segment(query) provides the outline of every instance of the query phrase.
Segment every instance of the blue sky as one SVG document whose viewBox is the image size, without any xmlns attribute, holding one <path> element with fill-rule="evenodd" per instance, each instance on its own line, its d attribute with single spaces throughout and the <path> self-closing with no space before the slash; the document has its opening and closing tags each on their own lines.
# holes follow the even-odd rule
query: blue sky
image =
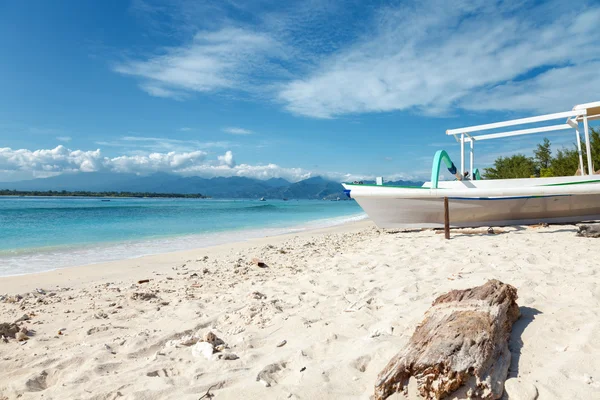
<svg viewBox="0 0 600 400">
<path fill-rule="evenodd" d="M 596 1 L 499 2 L 479 0 L 441 1 L 307 1 L 227 0 L 216 2 L 176 0 L 35 1 L 0 2 L 0 181 L 27 179 L 77 171 L 107 171 L 146 174 L 160 171 L 184 175 L 278 177 L 294 180 L 321 174 L 339 180 L 379 176 L 409 179 L 426 178 L 434 151 L 444 148 L 456 159 L 460 148 L 444 134 L 446 129 L 544 113 L 570 110 L 576 104 L 600 100 L 600 5 Z M 478 147 L 478 167 L 489 165 L 496 156 L 530 151 L 541 138 L 536 136 L 510 141 L 491 141 Z M 572 145 L 575 136 L 561 133 L 548 136 L 558 145 Z"/>
</svg>

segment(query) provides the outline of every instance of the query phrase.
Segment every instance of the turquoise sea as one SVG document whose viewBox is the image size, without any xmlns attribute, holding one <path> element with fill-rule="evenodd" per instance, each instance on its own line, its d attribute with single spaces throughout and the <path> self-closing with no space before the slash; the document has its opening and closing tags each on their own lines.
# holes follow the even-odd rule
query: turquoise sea
<svg viewBox="0 0 600 400">
<path fill-rule="evenodd" d="M 364 213 L 354 201 L 284 200 L 217 200 L 209 199 L 65 198 L 0 197 L 0 276 L 23 274 L 73 266 L 195 248 L 259 237 L 334 225 L 353 220 L 364 218 Z"/>
</svg>

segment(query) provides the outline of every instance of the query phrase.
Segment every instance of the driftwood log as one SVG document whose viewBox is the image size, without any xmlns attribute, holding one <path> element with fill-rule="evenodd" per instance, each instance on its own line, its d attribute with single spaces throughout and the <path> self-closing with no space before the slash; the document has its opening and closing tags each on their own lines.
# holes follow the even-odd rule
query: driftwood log
<svg viewBox="0 0 600 400">
<path fill-rule="evenodd" d="M 577 236 L 583 237 L 594 238 L 599 238 L 600 236 L 600 224 L 593 224 L 589 225 L 582 225 L 578 226 L 578 229 Z"/>
<path fill-rule="evenodd" d="M 468 397 L 474 399 L 498 399 L 502 396 L 504 382 L 506 378 L 511 357 L 508 347 L 508 341 L 513 323 L 521 316 L 516 302 L 517 292 L 515 288 L 496 280 L 490 280 L 484 285 L 465 290 L 454 290 L 437 298 L 426 314 L 423 322 L 417 327 L 406 348 L 395 356 L 378 376 L 373 398 L 377 400 L 384 399 L 396 392 L 407 393 L 410 377 L 416 379 L 419 394 L 426 399 L 441 399 L 459 389 Z"/>
</svg>

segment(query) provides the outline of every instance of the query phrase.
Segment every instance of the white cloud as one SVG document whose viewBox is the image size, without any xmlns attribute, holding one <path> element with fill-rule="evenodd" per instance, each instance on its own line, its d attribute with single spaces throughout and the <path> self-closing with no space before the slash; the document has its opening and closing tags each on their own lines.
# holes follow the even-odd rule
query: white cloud
<svg viewBox="0 0 600 400">
<path fill-rule="evenodd" d="M 32 151 L 24 149 L 14 150 L 10 148 L 0 148 L 0 170 L 42 171 L 58 173 L 62 172 L 77 171 L 86 172 L 95 171 L 103 167 L 103 159 L 100 154 L 100 150 L 90 151 L 70 150 L 60 145 L 53 149 L 45 149 Z"/>
<path fill-rule="evenodd" d="M 56 137 L 57 140 L 63 142 L 69 142 L 73 139 L 71 137 L 67 136 L 60 136 Z"/>
<path fill-rule="evenodd" d="M 556 2 L 538 6 L 528 6 L 526 1 L 519 9 L 507 3 L 480 1 L 449 2 L 432 0 L 381 11 L 375 33 L 356 44 L 323 60 L 308 77 L 284 84 L 278 97 L 292 113 L 320 118 L 328 118 L 351 113 L 415 110 L 422 113 L 435 114 L 446 112 L 454 106 L 471 109 L 526 109 L 561 110 L 587 100 L 600 90 L 600 79 L 590 79 L 590 71 L 598 67 L 592 62 L 600 52 L 600 32 L 596 24 L 600 17 L 600 7 L 566 9 Z M 553 90 L 556 85 L 564 89 L 567 85 L 552 79 L 535 78 L 535 69 L 542 69 L 555 65 L 555 75 L 568 78 L 570 95 L 566 99 L 563 90 Z M 527 96 L 523 95 L 531 88 L 535 90 Z M 494 100 L 485 100 L 490 94 Z"/>
<path fill-rule="evenodd" d="M 179 131 L 186 132 L 190 131 L 193 129 L 189 127 L 181 127 L 183 128 L 179 128 Z"/>
<path fill-rule="evenodd" d="M 176 172 L 190 168 L 204 161 L 207 153 L 203 151 L 198 151 L 179 153 L 174 152 L 164 153 L 152 153 L 144 155 L 120 156 L 112 158 L 103 156 L 100 149 L 92 151 L 72 150 L 60 145 L 53 149 L 32 150 L 22 149 L 0 148 L 0 170 L 13 171 L 45 172 L 54 174 L 66 172 L 84 172 L 107 171 L 122 173 L 130 173 L 145 174 L 155 172 Z"/>
<path fill-rule="evenodd" d="M 254 133 L 250 130 L 236 127 L 227 127 L 222 129 L 223 132 L 236 135 L 248 135 Z"/>
<path fill-rule="evenodd" d="M 235 166 L 235 162 L 233 158 L 233 154 L 231 151 L 227 151 L 223 156 L 218 156 L 218 159 L 221 163 L 222 164 L 227 166 L 230 167 L 230 168 Z"/>
<path fill-rule="evenodd" d="M 228 151 L 214 159 L 208 159 L 208 152 L 200 151 L 155 153 L 124 155 L 113 157 L 104 156 L 99 149 L 92 151 L 72 150 L 60 145 L 53 149 L 30 150 L 22 149 L 0 148 L 0 177 L 2 181 L 52 176 L 67 172 L 95 172 L 99 171 L 119 173 L 130 173 L 145 175 L 160 172 L 189 176 L 214 177 L 230 177 L 235 176 L 259 179 L 283 178 L 293 182 L 316 176 L 321 176 L 338 181 L 346 181 L 374 179 L 374 176 L 333 172 L 313 171 L 300 168 L 283 167 L 273 163 L 256 165 L 235 163 L 232 151 Z M 404 174 L 385 177 L 389 180 L 407 179 Z"/>
<path fill-rule="evenodd" d="M 267 34 L 240 28 L 225 28 L 215 31 L 202 31 L 195 34 L 190 42 L 180 47 L 167 48 L 163 54 L 150 57 L 146 60 L 131 60 L 117 65 L 113 68 L 118 73 L 134 76 L 141 79 L 140 87 L 153 96 L 185 99 L 191 92 L 208 92 L 225 89 L 250 90 L 260 79 L 260 74 L 279 75 L 281 68 L 275 63 L 268 62 L 272 59 L 280 59 L 285 57 L 281 45 Z"/>
</svg>

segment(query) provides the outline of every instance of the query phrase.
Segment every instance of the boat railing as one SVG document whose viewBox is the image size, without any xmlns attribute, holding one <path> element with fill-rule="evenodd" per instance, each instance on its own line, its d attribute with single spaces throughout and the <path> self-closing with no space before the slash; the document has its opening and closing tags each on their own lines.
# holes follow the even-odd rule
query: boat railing
<svg viewBox="0 0 600 400">
<path fill-rule="evenodd" d="M 447 130 L 445 134 L 454 136 L 457 141 L 461 144 L 461 155 L 460 166 L 461 176 L 465 171 L 465 143 L 469 143 L 470 147 L 470 170 L 475 172 L 474 165 L 474 144 L 479 141 L 523 135 L 539 133 L 574 129 L 575 130 L 579 156 L 579 162 L 581 171 L 585 170 L 582 156 L 580 128 L 579 123 L 583 122 L 583 130 L 585 139 L 588 170 L 588 175 L 594 175 L 592 162 L 588 120 L 596 119 L 600 119 L 600 102 L 595 102 L 575 106 L 571 111 L 549 114 L 494 123 Z M 567 118 L 566 123 L 547 126 L 527 128 L 509 131 L 489 133 L 478 135 L 474 135 L 474 133 L 519 125 L 528 125 L 565 118 Z"/>
</svg>

